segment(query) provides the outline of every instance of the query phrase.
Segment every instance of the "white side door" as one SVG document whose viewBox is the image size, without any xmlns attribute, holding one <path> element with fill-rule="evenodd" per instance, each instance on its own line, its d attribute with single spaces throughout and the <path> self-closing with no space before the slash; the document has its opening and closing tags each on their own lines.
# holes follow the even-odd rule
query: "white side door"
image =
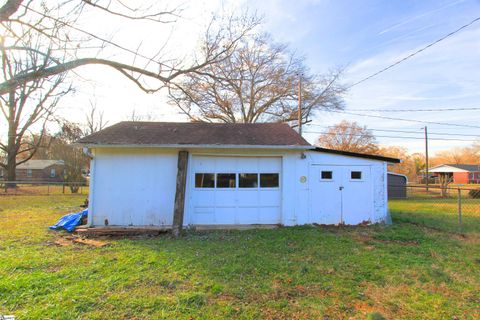
<svg viewBox="0 0 480 320">
<path fill-rule="evenodd" d="M 310 203 L 310 222 L 322 224 L 338 224 L 341 222 L 342 204 L 341 193 L 339 189 L 342 185 L 343 172 L 341 167 L 337 166 L 332 166 L 312 165 L 310 169 L 311 184 Z"/>
<path fill-rule="evenodd" d="M 342 197 L 342 219 L 345 224 L 354 225 L 369 221 L 371 221 L 373 209 L 373 189 L 371 177 L 371 166 L 347 166 L 343 168 Z"/>
<path fill-rule="evenodd" d="M 310 222 L 324 224 L 338 224 L 343 223 L 352 225 L 371 220 L 373 209 L 373 192 L 370 166 L 347 166 L 325 165 L 312 165 L 310 169 L 311 182 L 310 191 Z"/>
</svg>

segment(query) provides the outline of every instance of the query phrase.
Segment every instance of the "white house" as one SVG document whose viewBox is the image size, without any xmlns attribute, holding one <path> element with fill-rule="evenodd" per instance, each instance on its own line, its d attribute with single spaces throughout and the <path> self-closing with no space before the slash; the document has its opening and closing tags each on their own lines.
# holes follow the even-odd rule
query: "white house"
<svg viewBox="0 0 480 320">
<path fill-rule="evenodd" d="M 312 146 L 286 124 L 276 123 L 249 124 L 128 122 L 121 122 L 84 138 L 79 141 L 91 157 L 91 178 L 88 222 L 90 226 L 156 226 L 171 227 L 175 217 L 183 217 L 183 225 L 238 225 L 279 224 L 290 226 L 314 223 L 323 224 L 354 224 L 383 222 L 387 216 L 387 164 L 398 163 L 398 159 L 318 148 Z"/>
</svg>

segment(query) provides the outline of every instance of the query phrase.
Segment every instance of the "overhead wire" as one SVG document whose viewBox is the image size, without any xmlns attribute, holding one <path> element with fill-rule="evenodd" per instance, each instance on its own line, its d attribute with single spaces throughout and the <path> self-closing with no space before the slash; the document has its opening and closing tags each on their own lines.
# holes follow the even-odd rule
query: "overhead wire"
<svg viewBox="0 0 480 320">
<path fill-rule="evenodd" d="M 469 111 L 480 110 L 480 107 L 461 107 L 459 108 L 443 108 L 433 109 L 435 108 L 427 109 L 352 109 L 352 111 L 367 112 L 438 112 L 459 111 Z"/>
<path fill-rule="evenodd" d="M 385 72 L 394 67 L 409 59 L 422 52 L 444 40 L 454 35 L 464 29 L 470 26 L 479 21 L 480 21 L 480 17 L 477 17 L 468 23 L 463 25 L 455 30 L 440 38 L 433 42 L 432 42 L 399 60 L 380 70 L 358 81 L 347 87 L 349 89 L 370 79 L 377 76 L 382 73 Z"/>
<path fill-rule="evenodd" d="M 399 136 L 394 136 L 380 135 L 376 135 L 373 137 L 384 138 L 407 139 L 422 140 L 424 140 L 424 138 L 423 137 L 419 137 Z M 456 141 L 471 142 L 475 142 L 476 140 L 459 139 L 455 138 L 429 138 L 429 140 L 440 141 Z M 337 133 L 333 133 L 318 131 L 304 131 L 304 133 L 314 133 L 324 135 L 337 135 Z M 351 134 L 349 133 L 346 135 L 351 136 L 363 136 L 363 134 Z"/>
<path fill-rule="evenodd" d="M 383 132 L 405 133 L 415 134 L 419 134 L 424 135 L 424 133 L 423 129 L 416 131 L 406 130 L 384 129 L 371 128 L 367 128 L 367 130 Z M 429 132 L 429 135 L 440 135 L 455 136 L 476 137 L 480 137 L 480 134 L 461 134 L 457 133 L 435 132 Z M 327 128 L 333 128 L 336 126 L 327 126 L 319 124 L 311 123 L 305 124 L 307 126 L 313 126 Z"/>
<path fill-rule="evenodd" d="M 345 114 L 367 117 L 379 118 L 383 119 L 401 121 L 420 123 L 427 124 L 443 125 L 448 126 L 464 127 L 475 128 L 480 128 L 480 126 L 471 125 L 465 124 L 460 124 L 443 122 L 439 122 L 423 120 L 408 119 L 402 118 L 390 117 L 375 115 L 371 115 L 351 112 L 336 110 L 324 110 L 322 111 L 329 112 Z"/>
</svg>

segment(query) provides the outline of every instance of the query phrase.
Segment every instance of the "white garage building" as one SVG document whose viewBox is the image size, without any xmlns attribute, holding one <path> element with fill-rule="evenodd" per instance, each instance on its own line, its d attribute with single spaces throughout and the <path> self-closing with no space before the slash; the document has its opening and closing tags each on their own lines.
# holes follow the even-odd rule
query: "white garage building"
<svg viewBox="0 0 480 320">
<path fill-rule="evenodd" d="M 323 224 L 354 224 L 384 222 L 387 216 L 387 164 L 398 163 L 398 159 L 339 151 L 313 147 L 285 123 L 255 124 L 170 123 L 152 122 L 122 122 L 79 140 L 91 157 L 91 177 L 88 222 L 90 226 L 149 226 L 172 227 L 175 214 L 177 223 L 185 225 L 235 225 L 280 224 L 288 226 L 314 223 Z"/>
</svg>

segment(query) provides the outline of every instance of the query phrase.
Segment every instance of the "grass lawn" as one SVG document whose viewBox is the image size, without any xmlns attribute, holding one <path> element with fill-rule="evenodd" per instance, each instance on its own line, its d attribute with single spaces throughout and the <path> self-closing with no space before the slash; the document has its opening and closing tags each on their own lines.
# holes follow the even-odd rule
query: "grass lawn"
<svg viewBox="0 0 480 320">
<path fill-rule="evenodd" d="M 450 221 L 453 216 L 436 212 L 429 205 L 403 201 L 392 203 L 393 226 L 345 227 L 305 227 L 225 232 L 189 233 L 178 241 L 166 236 L 156 238 L 109 240 L 109 246 L 99 248 L 77 244 L 58 246 L 53 243 L 65 234 L 46 230 L 61 215 L 83 202 L 84 196 L 56 196 L 0 197 L 0 314 L 14 314 L 20 319 L 260 319 L 478 319 L 480 314 L 480 215 L 474 212 L 468 215 L 470 220 L 463 236 L 457 234 Z M 407 213 L 414 209 L 425 213 Z"/>
</svg>

